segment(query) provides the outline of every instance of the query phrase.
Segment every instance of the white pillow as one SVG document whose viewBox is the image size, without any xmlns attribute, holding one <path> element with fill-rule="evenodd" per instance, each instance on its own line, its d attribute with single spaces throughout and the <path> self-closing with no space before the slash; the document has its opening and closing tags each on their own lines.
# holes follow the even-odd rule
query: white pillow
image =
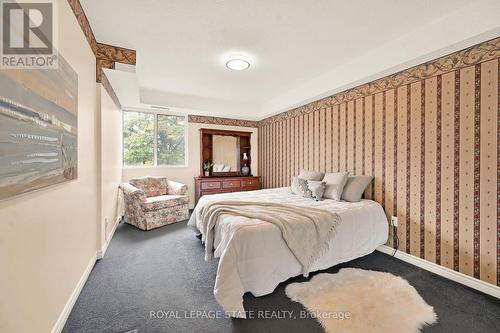
<svg viewBox="0 0 500 333">
<path fill-rule="evenodd" d="M 323 180 L 326 184 L 325 193 L 324 191 L 323 197 L 333 199 L 339 201 L 341 200 L 342 193 L 348 177 L 348 172 L 340 172 L 336 173 L 329 173 L 325 174 Z"/>
<path fill-rule="evenodd" d="M 212 169 L 214 172 L 218 172 L 222 171 L 222 170 L 224 167 L 224 165 L 222 164 L 214 164 Z"/>
<path fill-rule="evenodd" d="M 356 202 L 360 201 L 364 192 L 367 187 L 373 180 L 373 176 L 349 176 L 345 185 L 343 191 L 341 198 L 346 201 L 351 202 Z"/>
<path fill-rule="evenodd" d="M 321 172 L 311 171 L 303 169 L 302 169 L 298 177 L 299 178 L 307 180 L 317 181 L 321 181 L 323 178 L 325 174 Z"/>
</svg>

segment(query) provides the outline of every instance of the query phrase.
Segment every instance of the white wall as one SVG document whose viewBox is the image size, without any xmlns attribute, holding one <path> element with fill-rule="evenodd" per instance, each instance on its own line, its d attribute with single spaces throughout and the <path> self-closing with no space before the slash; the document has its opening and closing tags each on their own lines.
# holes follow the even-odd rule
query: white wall
<svg viewBox="0 0 500 333">
<path fill-rule="evenodd" d="M 200 137 L 199 128 L 214 128 L 228 130 L 252 132 L 251 141 L 251 149 L 252 175 L 258 175 L 258 153 L 257 148 L 258 132 L 257 128 L 241 127 L 216 125 L 192 123 L 188 123 L 188 167 L 127 167 L 123 169 L 123 181 L 127 181 L 132 178 L 150 175 L 151 176 L 164 176 L 172 180 L 180 182 L 188 185 L 189 197 L 190 202 L 188 207 L 193 208 L 195 200 L 194 191 L 194 177 L 200 176 Z"/>
<path fill-rule="evenodd" d="M 79 280 L 96 253 L 97 218 L 98 212 L 97 196 L 96 113 L 95 58 L 67 1 L 58 1 L 59 19 L 59 51 L 78 74 L 78 179 L 43 189 L 0 202 L 0 332 L 50 332 Z"/>
<path fill-rule="evenodd" d="M 98 242 L 101 250 L 105 247 L 110 240 L 110 234 L 116 224 L 117 192 L 122 176 L 122 115 L 121 111 L 116 105 L 101 84 L 97 85 L 99 100 L 98 107 L 100 114 L 100 122 L 99 126 L 100 140 L 99 154 L 100 158 L 99 172 L 100 210 L 99 220 L 101 225 Z"/>
</svg>

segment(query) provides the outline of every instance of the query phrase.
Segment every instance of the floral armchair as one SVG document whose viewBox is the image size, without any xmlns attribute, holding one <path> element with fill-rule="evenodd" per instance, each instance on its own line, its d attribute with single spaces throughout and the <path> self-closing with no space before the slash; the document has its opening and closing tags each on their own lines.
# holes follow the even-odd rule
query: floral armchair
<svg viewBox="0 0 500 333">
<path fill-rule="evenodd" d="M 149 230 L 169 224 L 185 220 L 189 218 L 188 205 L 187 186 L 180 183 L 168 180 L 164 177 L 144 177 L 132 179 L 127 183 L 121 183 L 120 188 L 123 192 L 125 204 L 125 218 L 126 222 L 143 230 Z"/>
</svg>

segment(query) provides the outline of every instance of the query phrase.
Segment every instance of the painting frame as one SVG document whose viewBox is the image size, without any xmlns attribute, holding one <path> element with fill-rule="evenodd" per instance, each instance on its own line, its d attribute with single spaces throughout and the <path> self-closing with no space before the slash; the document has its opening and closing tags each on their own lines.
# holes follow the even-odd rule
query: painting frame
<svg viewBox="0 0 500 333">
<path fill-rule="evenodd" d="M 64 58 L 59 53 L 58 58 L 59 66 L 55 69 L 0 69 L 0 139 L 0 201 L 25 193 L 73 180 L 78 179 L 78 75 Z"/>
</svg>

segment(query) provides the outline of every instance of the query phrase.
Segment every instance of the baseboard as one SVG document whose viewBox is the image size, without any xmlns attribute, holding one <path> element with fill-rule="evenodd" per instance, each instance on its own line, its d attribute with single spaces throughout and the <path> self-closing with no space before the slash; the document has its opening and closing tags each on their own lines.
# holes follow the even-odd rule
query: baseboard
<svg viewBox="0 0 500 333">
<path fill-rule="evenodd" d="M 500 287 L 491 284 L 445 267 L 436 264 L 418 257 L 399 251 L 398 251 L 394 257 L 426 270 L 477 290 L 497 298 L 500 298 Z M 376 250 L 393 256 L 394 249 L 386 245 L 382 245 Z"/>
<path fill-rule="evenodd" d="M 65 324 L 74 305 L 94 266 L 96 261 L 103 258 L 112 239 L 119 223 L 119 219 L 117 219 L 106 240 L 101 250 L 98 250 L 94 256 L 91 259 L 89 263 L 82 276 L 75 287 L 72 293 L 65 306 L 51 332 L 54 333 L 60 333 L 63 329 Z"/>
<path fill-rule="evenodd" d="M 113 237 L 117 227 L 121 219 L 122 218 L 117 218 L 104 244 L 103 245 L 102 249 L 97 251 L 96 258 L 98 260 L 102 259 L 104 256 L 111 241 L 111 240 Z"/>
<path fill-rule="evenodd" d="M 80 294 L 80 293 L 84 286 L 95 264 L 96 260 L 96 254 L 94 254 L 91 259 L 83 274 L 75 287 L 70 297 L 64 307 L 51 332 L 54 333 L 60 333 L 63 329 L 69 316 L 74 305 Z"/>
</svg>

